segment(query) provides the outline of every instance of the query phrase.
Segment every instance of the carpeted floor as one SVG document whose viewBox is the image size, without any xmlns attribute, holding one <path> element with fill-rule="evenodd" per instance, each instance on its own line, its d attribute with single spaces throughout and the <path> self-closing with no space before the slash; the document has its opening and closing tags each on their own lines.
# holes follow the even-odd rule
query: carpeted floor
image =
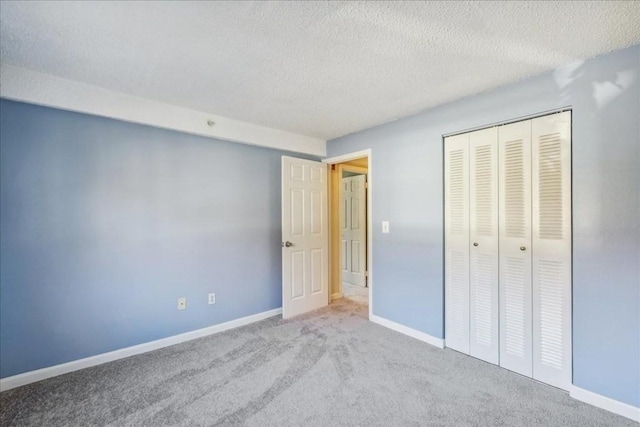
<svg viewBox="0 0 640 427">
<path fill-rule="evenodd" d="M 369 294 L 369 288 L 365 287 L 343 283 L 343 298 L 349 299 L 354 302 L 362 304 L 368 304 Z"/>
<path fill-rule="evenodd" d="M 83 425 L 174 425 L 195 426 L 208 425 L 287 426 L 498 426 L 638 426 L 629 420 L 571 399 L 566 393 L 450 350 L 442 350 L 366 321 L 367 307 L 344 298 L 326 308 L 286 322 L 277 317 L 234 330 L 43 381 L 0 394 L 0 425 L 74 426 Z"/>
</svg>

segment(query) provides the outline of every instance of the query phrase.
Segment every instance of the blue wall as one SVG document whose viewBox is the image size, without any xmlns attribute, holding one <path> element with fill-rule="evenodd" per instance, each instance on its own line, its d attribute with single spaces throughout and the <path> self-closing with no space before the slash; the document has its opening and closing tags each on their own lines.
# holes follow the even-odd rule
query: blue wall
<svg viewBox="0 0 640 427">
<path fill-rule="evenodd" d="M 640 88 L 640 45 L 630 48 L 432 109 L 422 113 L 328 142 L 328 155 L 335 156 L 368 148 L 372 148 L 373 196 L 373 313 L 377 315 L 438 337 L 443 337 L 443 174 L 442 135 L 567 106 L 573 107 L 573 216 L 574 238 L 573 327 L 574 385 L 636 406 L 640 406 Z M 391 234 L 381 234 L 380 222 L 389 219 Z"/>
<path fill-rule="evenodd" d="M 5 377 L 185 332 L 280 307 L 281 291 L 280 159 L 282 152 L 204 138 L 124 122 L 9 101 L 0 100 L 1 184 L 0 215 L 1 249 L 0 268 L 0 377 Z M 177 297 L 187 297 L 187 310 L 177 311 Z M 207 305 L 207 293 L 216 292 L 217 304 Z"/>
</svg>

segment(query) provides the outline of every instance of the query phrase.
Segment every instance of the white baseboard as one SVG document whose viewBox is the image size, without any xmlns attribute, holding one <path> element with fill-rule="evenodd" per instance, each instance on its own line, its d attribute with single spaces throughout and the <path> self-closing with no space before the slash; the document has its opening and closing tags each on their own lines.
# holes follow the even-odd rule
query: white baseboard
<svg viewBox="0 0 640 427">
<path fill-rule="evenodd" d="M 0 379 L 0 392 L 21 386 L 71 372 L 98 365 L 139 354 L 144 353 L 206 336 L 222 332 L 272 317 L 282 313 L 282 308 L 278 308 L 204 328 L 153 341 L 101 354 L 49 367 L 27 372 L 6 378 Z"/>
<path fill-rule="evenodd" d="M 338 300 L 336 299 L 341 299 L 343 296 L 342 292 L 336 292 L 338 293 L 333 293 L 331 296 L 331 301 Z"/>
<path fill-rule="evenodd" d="M 575 399 L 592 405 L 627 418 L 640 423 L 640 408 L 607 397 L 581 388 L 573 385 L 570 390 L 570 396 Z"/>
<path fill-rule="evenodd" d="M 423 332 L 410 328 L 406 326 L 389 320 L 372 314 L 370 313 L 369 320 L 382 326 L 386 327 L 395 331 L 409 336 L 439 348 L 444 348 L 444 340 L 440 338 L 437 338 Z"/>
<path fill-rule="evenodd" d="M 570 389 L 570 396 L 575 399 L 630 419 L 640 423 L 640 408 L 610 398 L 572 385 Z M 437 338 L 423 332 L 408 327 L 378 316 L 371 314 L 369 320 L 393 330 L 417 339 L 440 348 L 444 348 L 444 339 Z"/>
<path fill-rule="evenodd" d="M 0 379 L 0 391 L 4 391 L 21 386 L 71 372 L 102 364 L 166 347 L 239 327 L 275 316 L 282 313 L 282 308 L 271 310 L 204 328 L 149 342 L 85 358 Z M 575 399 L 592 405 L 640 423 L 640 408 L 610 398 L 572 385 L 570 391 L 570 396 Z M 369 320 L 380 325 L 440 348 L 444 348 L 444 340 L 378 316 L 371 314 Z M 342 294 L 332 294 L 332 299 L 341 298 Z"/>
</svg>

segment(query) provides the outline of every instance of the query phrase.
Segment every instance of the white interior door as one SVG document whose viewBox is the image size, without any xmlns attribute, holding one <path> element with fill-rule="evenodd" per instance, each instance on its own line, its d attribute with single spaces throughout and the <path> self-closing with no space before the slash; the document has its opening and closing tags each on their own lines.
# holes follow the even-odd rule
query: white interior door
<svg viewBox="0 0 640 427">
<path fill-rule="evenodd" d="M 283 318 L 291 317 L 328 305 L 328 261 L 327 174 L 326 165 L 318 162 L 282 156 L 282 232 Z"/>
<path fill-rule="evenodd" d="M 458 351 L 469 354 L 469 237 L 469 134 L 464 134 L 447 137 L 444 144 L 445 162 L 445 252 L 445 334 L 446 346 Z"/>
<path fill-rule="evenodd" d="M 342 189 L 342 199 L 340 220 L 342 237 L 341 241 L 342 245 L 341 251 L 342 255 L 342 279 L 344 283 L 366 287 L 366 281 L 365 273 L 366 269 L 366 198 L 365 191 L 366 175 L 358 175 L 341 179 Z"/>
<path fill-rule="evenodd" d="M 499 227 L 500 231 L 499 252 L 500 330 L 500 366 L 527 376 L 532 376 L 532 305 L 531 274 L 531 120 L 499 126 Z"/>
<path fill-rule="evenodd" d="M 470 355 L 494 364 L 499 364 L 499 347 L 498 250 L 499 244 L 498 221 L 498 129 L 494 127 L 470 133 L 470 189 L 470 302 Z"/>
<path fill-rule="evenodd" d="M 533 296 L 533 377 L 538 380 L 568 390 L 572 380 L 571 357 L 571 191 L 571 112 L 564 112 L 538 118 L 532 120 L 532 147 L 533 261 L 532 266 Z"/>
</svg>

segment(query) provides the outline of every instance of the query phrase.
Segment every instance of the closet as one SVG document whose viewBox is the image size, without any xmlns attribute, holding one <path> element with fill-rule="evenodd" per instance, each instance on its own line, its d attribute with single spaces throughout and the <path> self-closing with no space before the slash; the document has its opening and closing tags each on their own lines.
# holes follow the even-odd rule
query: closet
<svg viewBox="0 0 640 427">
<path fill-rule="evenodd" d="M 446 137 L 444 142 L 445 188 L 445 346 L 566 390 L 571 383 L 571 111 L 565 111 L 535 118 Z"/>
</svg>

